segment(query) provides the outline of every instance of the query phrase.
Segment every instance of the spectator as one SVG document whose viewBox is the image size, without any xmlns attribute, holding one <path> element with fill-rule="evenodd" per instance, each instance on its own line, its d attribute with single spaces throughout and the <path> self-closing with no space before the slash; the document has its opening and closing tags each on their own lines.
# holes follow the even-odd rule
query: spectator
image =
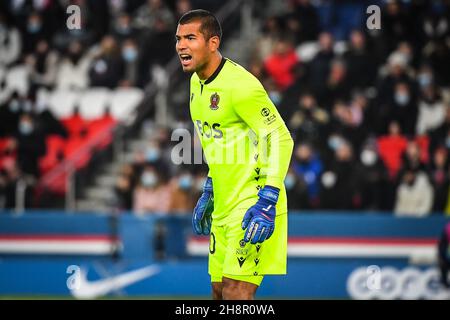
<svg viewBox="0 0 450 320">
<path fill-rule="evenodd" d="M 100 50 L 90 65 L 89 72 L 90 86 L 97 87 L 106 87 L 111 89 L 116 88 L 123 76 L 123 65 L 121 62 L 119 53 L 116 42 L 112 36 L 108 35 L 102 39 L 100 46 Z"/>
<path fill-rule="evenodd" d="M 118 17 L 114 22 L 111 32 L 112 35 L 118 43 L 122 43 L 125 40 L 129 39 L 138 40 L 138 34 L 137 30 L 135 30 L 131 24 L 131 18 L 129 14 L 125 12 L 121 12 Z"/>
<path fill-rule="evenodd" d="M 170 187 L 163 179 L 156 166 L 146 165 L 140 177 L 140 183 L 134 191 L 133 200 L 133 210 L 135 214 L 139 215 L 151 213 L 158 213 L 165 214 L 169 212 L 170 210 L 172 199 L 172 195 Z"/>
<path fill-rule="evenodd" d="M 430 170 L 430 175 L 432 184 L 434 188 L 434 193 L 433 212 L 443 212 L 447 203 L 448 193 L 450 184 L 449 175 L 449 165 L 448 154 L 447 149 L 443 148 L 438 148 L 434 153 L 432 159 Z"/>
<path fill-rule="evenodd" d="M 368 87 L 373 84 L 376 73 L 376 63 L 374 58 L 370 51 L 367 48 L 365 35 L 360 30 L 353 30 L 350 35 L 350 48 L 343 56 L 345 63 L 348 68 L 348 79 L 350 87 L 354 89 L 360 89 Z"/>
<path fill-rule="evenodd" d="M 360 198 L 360 207 L 364 210 L 387 210 L 389 207 L 386 201 L 387 186 L 388 182 L 388 175 L 387 170 L 377 152 L 377 148 L 375 143 L 367 143 L 362 149 L 356 169 L 357 173 Z"/>
<path fill-rule="evenodd" d="M 292 210 L 297 210 L 310 208 L 308 207 L 309 201 L 308 196 L 307 187 L 304 180 L 298 178 L 295 173 L 293 168 L 290 168 L 287 174 L 284 182 L 287 194 L 288 207 Z"/>
<path fill-rule="evenodd" d="M 398 121 L 404 133 L 409 136 L 414 136 L 416 131 L 417 113 L 417 106 L 414 95 L 410 87 L 406 82 L 400 82 L 396 84 L 394 89 L 394 93 L 389 113 L 389 119 L 393 119 Z"/>
<path fill-rule="evenodd" d="M 412 168 L 408 168 L 402 176 L 400 184 L 397 189 L 396 200 L 394 210 L 396 216 L 424 217 L 430 213 L 433 206 L 433 197 L 434 195 L 433 188 L 425 172 Z"/>
<path fill-rule="evenodd" d="M 264 22 L 262 30 L 262 35 L 255 41 L 255 45 L 253 51 L 251 55 L 253 60 L 261 62 L 266 61 L 271 54 L 273 53 L 275 45 L 277 41 L 281 36 L 282 31 L 281 31 L 279 23 L 277 17 L 273 16 L 269 16 Z"/>
<path fill-rule="evenodd" d="M 22 105 L 21 101 L 17 92 L 13 92 L 8 101 L 5 105 L 0 107 L 0 136 L 9 136 L 14 134 L 17 130 L 18 125 L 19 117 L 22 111 Z"/>
<path fill-rule="evenodd" d="M 321 208 L 326 209 L 349 210 L 359 206 L 359 199 L 357 187 L 357 179 L 353 154 L 353 150 L 350 144 L 343 139 L 341 139 L 334 147 L 334 157 L 329 165 L 325 168 L 321 179 L 322 183 Z"/>
<path fill-rule="evenodd" d="M 342 60 L 333 60 L 331 63 L 330 70 L 328 75 L 326 81 L 319 92 L 319 103 L 324 106 L 328 110 L 330 110 L 334 102 L 338 100 L 342 100 L 347 101 L 350 97 L 350 88 L 347 73 L 347 68 L 345 64 Z"/>
<path fill-rule="evenodd" d="M 311 93 L 306 92 L 300 97 L 298 105 L 288 123 L 292 132 L 295 137 L 295 141 L 302 142 L 309 142 L 313 147 L 318 148 L 322 146 L 325 139 L 324 131 L 326 131 L 326 126 L 329 121 L 329 116 L 327 112 L 318 106 L 314 97 Z"/>
<path fill-rule="evenodd" d="M 283 39 L 278 39 L 276 43 L 272 53 L 264 62 L 265 68 L 268 74 L 274 81 L 280 91 L 284 91 L 291 85 L 292 85 L 295 79 L 294 76 L 294 69 L 297 64 L 299 60 L 292 46 L 291 40 Z"/>
<path fill-rule="evenodd" d="M 175 25 L 174 17 L 172 13 L 166 5 L 160 0 L 147 0 L 135 13 L 133 20 L 133 26 L 138 29 L 142 30 L 145 32 L 153 32 L 155 29 L 158 20 L 162 20 L 167 26 L 172 31 Z"/>
<path fill-rule="evenodd" d="M 430 154 L 433 153 L 436 148 L 442 145 L 447 147 L 445 148 L 450 148 L 450 106 L 446 103 L 445 110 L 445 118 L 443 123 L 438 127 L 434 129 L 429 131 L 430 143 Z"/>
<path fill-rule="evenodd" d="M 58 54 L 53 50 L 50 49 L 49 44 L 46 40 L 39 40 L 36 47 L 34 52 L 30 54 L 26 57 L 25 62 L 28 67 L 28 71 L 30 75 L 30 80 L 32 84 L 32 87 L 43 87 L 49 89 L 54 89 L 56 79 L 59 60 Z"/>
<path fill-rule="evenodd" d="M 430 131 L 435 129 L 442 125 L 445 119 L 446 108 L 439 93 L 437 88 L 432 84 L 422 87 L 421 92 L 421 96 L 418 103 L 418 109 L 419 107 L 416 129 L 416 133 L 419 135 L 423 135 Z"/>
<path fill-rule="evenodd" d="M 120 174 L 117 179 L 114 187 L 115 197 L 116 201 L 115 206 L 119 211 L 124 211 L 131 210 L 133 203 L 133 196 L 132 183 L 130 177 L 124 174 Z"/>
<path fill-rule="evenodd" d="M 295 0 L 294 3 L 293 13 L 293 17 L 298 23 L 297 37 L 300 43 L 307 41 L 314 41 L 317 37 L 319 29 L 319 17 L 316 8 L 312 5 L 310 0 Z"/>
<path fill-rule="evenodd" d="M 33 179 L 37 179 L 40 175 L 38 164 L 38 159 L 46 154 L 45 138 L 42 131 L 40 129 L 36 124 L 35 120 L 29 113 L 25 113 L 20 116 L 18 126 L 18 130 L 15 136 L 15 141 L 13 144 L 17 151 L 17 158 L 19 169 L 23 174 L 30 175 Z"/>
<path fill-rule="evenodd" d="M 306 186 L 306 195 L 298 194 L 301 199 L 306 199 L 307 203 L 299 203 L 302 208 L 319 208 L 320 179 L 323 169 L 322 162 L 317 154 L 315 154 L 311 146 L 305 143 L 302 143 L 296 147 L 295 154 L 292 167 L 297 179 Z"/>
<path fill-rule="evenodd" d="M 308 69 L 309 81 L 311 88 L 316 96 L 322 92 L 327 81 L 329 74 L 331 62 L 335 57 L 334 50 L 333 52 L 334 41 L 332 35 L 328 32 L 322 32 L 319 36 L 319 51 L 314 58 L 309 64 Z"/>
<path fill-rule="evenodd" d="M 79 41 L 72 41 L 69 46 L 67 53 L 62 60 L 58 72 L 56 80 L 56 85 L 58 89 L 68 89 L 79 90 L 86 89 L 89 84 L 88 71 L 93 59 L 93 51 L 89 51 L 88 53 L 84 53 L 84 49 L 82 43 Z"/>
<path fill-rule="evenodd" d="M 10 66 L 19 59 L 22 48 L 22 40 L 21 35 L 16 27 L 8 23 L 5 15 L 0 12 L 0 67 L 5 66 Z"/>
<path fill-rule="evenodd" d="M 129 87 L 136 86 L 138 82 L 139 72 L 139 59 L 140 61 L 139 53 L 139 49 L 136 44 L 134 40 L 130 39 L 123 40 L 121 51 L 122 57 L 122 62 L 124 66 L 124 77 L 121 79 L 120 84 L 123 87 Z"/>
<path fill-rule="evenodd" d="M 170 207 L 170 213 L 180 213 L 184 214 L 189 213 L 193 210 L 195 201 L 193 189 L 194 189 L 194 178 L 190 172 L 184 171 L 174 177 L 170 183 L 172 191 L 172 201 Z"/>
<path fill-rule="evenodd" d="M 49 40 L 50 36 L 49 32 L 44 26 L 44 22 L 42 16 L 37 12 L 32 12 L 27 18 L 27 22 L 26 29 L 23 35 L 23 53 L 26 54 L 31 53 L 36 47 L 38 42 L 42 39 Z"/>
</svg>

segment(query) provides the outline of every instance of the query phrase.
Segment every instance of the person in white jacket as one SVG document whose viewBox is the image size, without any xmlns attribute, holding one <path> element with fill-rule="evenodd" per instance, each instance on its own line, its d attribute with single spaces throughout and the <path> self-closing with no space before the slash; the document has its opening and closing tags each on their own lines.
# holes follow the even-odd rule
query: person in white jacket
<svg viewBox="0 0 450 320">
<path fill-rule="evenodd" d="M 402 180 L 397 189 L 397 191 L 394 211 L 396 216 L 422 217 L 427 215 L 431 212 L 434 194 L 433 188 L 426 173 L 422 171 L 412 170 L 414 169 L 407 169 L 403 175 Z"/>
</svg>

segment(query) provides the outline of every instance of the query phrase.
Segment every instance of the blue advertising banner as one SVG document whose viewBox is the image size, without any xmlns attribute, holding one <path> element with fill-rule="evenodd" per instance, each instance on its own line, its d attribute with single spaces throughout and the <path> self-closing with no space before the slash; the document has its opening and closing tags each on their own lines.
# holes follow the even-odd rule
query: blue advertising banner
<svg viewBox="0 0 450 320">
<path fill-rule="evenodd" d="M 162 298 L 209 298 L 210 286 L 207 270 L 208 237 L 195 237 L 190 229 L 190 216 L 165 216 L 153 215 L 137 217 L 130 213 L 121 215 L 79 214 L 68 214 L 61 212 L 32 212 L 17 216 L 9 213 L 0 214 L 0 295 L 27 296 L 71 296 L 84 299 L 98 298 L 103 296 Z M 321 299 L 450 299 L 450 293 L 440 285 L 436 259 L 436 244 L 446 222 L 445 218 L 437 215 L 419 219 L 409 218 L 397 218 L 386 214 L 301 212 L 289 214 L 288 271 L 287 276 L 267 276 L 257 293 L 258 298 Z"/>
</svg>

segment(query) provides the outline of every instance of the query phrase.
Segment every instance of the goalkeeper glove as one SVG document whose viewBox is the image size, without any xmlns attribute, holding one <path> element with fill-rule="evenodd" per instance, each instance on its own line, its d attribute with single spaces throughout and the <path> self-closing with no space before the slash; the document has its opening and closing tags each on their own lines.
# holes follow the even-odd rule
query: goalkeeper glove
<svg viewBox="0 0 450 320">
<path fill-rule="evenodd" d="M 278 198 L 280 189 L 270 186 L 266 186 L 258 191 L 259 198 L 256 204 L 249 208 L 245 214 L 242 223 L 242 228 L 243 230 L 247 229 L 244 236 L 244 241 L 248 243 L 251 239 L 251 244 L 261 243 L 270 238 L 274 230 L 275 225 L 274 221 L 276 212 L 275 208 Z"/>
<path fill-rule="evenodd" d="M 193 212 L 192 223 L 194 232 L 199 235 L 209 235 L 211 228 L 211 215 L 213 211 L 213 190 L 212 179 L 208 176 L 203 188 L 203 192 L 196 205 Z"/>
</svg>

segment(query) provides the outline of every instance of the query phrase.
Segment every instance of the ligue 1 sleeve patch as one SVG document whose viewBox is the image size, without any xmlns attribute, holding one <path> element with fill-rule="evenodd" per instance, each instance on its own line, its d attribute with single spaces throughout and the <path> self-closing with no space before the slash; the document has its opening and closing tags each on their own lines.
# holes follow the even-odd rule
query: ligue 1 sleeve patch
<svg viewBox="0 0 450 320">
<path fill-rule="evenodd" d="M 210 100 L 210 109 L 213 110 L 217 110 L 219 107 L 220 96 L 216 93 L 215 93 L 211 95 Z"/>
<path fill-rule="evenodd" d="M 263 107 L 260 112 L 263 117 L 265 118 L 264 121 L 264 122 L 266 125 L 270 125 L 272 123 L 276 120 L 276 116 L 273 112 L 272 114 L 269 109 L 265 107 Z"/>
</svg>

